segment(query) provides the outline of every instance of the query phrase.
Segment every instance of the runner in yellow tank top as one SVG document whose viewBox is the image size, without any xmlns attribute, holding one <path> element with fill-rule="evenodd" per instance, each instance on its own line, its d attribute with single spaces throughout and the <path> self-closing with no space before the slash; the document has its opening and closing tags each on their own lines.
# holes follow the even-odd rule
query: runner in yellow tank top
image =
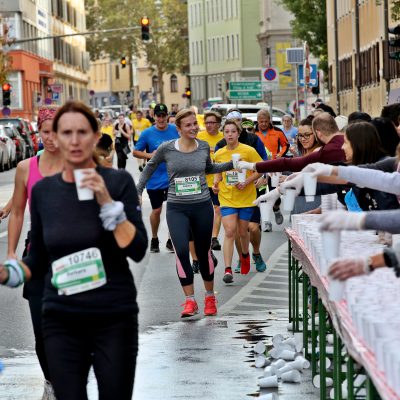
<svg viewBox="0 0 400 400">
<path fill-rule="evenodd" d="M 246 274 L 250 271 L 249 240 L 248 229 L 249 221 L 253 213 L 254 206 L 253 202 L 256 198 L 256 189 L 254 183 L 262 174 L 256 173 L 246 173 L 244 183 L 242 180 L 239 171 L 227 171 L 223 173 L 215 175 L 213 190 L 218 193 L 221 208 L 222 222 L 225 231 L 225 235 L 223 247 L 225 267 L 225 274 L 223 280 L 226 284 L 233 282 L 233 278 L 231 266 L 232 262 L 234 242 L 237 229 L 238 228 L 242 248 L 241 261 L 241 273 Z M 262 160 L 255 149 L 238 141 L 241 130 L 241 126 L 231 120 L 226 120 L 224 127 L 224 135 L 227 145 L 215 153 L 215 162 L 231 161 L 233 154 L 239 154 L 242 160 Z"/>
</svg>

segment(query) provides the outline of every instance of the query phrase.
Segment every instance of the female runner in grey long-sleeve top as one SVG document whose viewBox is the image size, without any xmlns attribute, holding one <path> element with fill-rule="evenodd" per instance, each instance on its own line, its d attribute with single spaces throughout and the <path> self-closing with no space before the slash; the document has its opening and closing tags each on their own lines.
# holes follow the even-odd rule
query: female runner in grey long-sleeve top
<svg viewBox="0 0 400 400">
<path fill-rule="evenodd" d="M 184 108 L 176 116 L 176 124 L 181 137 L 177 140 L 173 140 L 163 143 L 146 166 L 142 173 L 137 188 L 140 195 L 147 181 L 160 163 L 166 162 L 169 179 L 169 184 L 166 217 L 171 239 L 175 249 L 178 276 L 184 292 L 186 299 L 181 317 L 190 317 L 198 312 L 198 307 L 194 297 L 193 274 L 189 256 L 189 243 L 190 233 L 192 233 L 195 247 L 206 292 L 204 315 L 215 315 L 217 311 L 213 285 L 215 264 L 212 259 L 210 250 L 214 213 L 213 208 L 205 175 L 229 170 L 233 168 L 232 162 L 213 164 L 210 157 L 210 151 L 208 143 L 195 139 L 199 130 L 195 112 Z"/>
</svg>

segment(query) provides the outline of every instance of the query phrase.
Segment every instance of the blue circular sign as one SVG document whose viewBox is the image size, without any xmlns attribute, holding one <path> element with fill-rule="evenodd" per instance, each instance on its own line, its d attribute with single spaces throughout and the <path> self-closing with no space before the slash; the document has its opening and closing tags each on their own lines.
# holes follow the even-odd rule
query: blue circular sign
<svg viewBox="0 0 400 400">
<path fill-rule="evenodd" d="M 276 70 L 272 68 L 269 68 L 265 70 L 264 75 L 265 79 L 269 81 L 271 81 L 275 80 L 276 76 L 277 76 L 276 71 Z"/>
<path fill-rule="evenodd" d="M 8 116 L 12 113 L 11 112 L 10 108 L 7 107 L 3 107 L 2 112 L 2 113 L 4 116 Z"/>
<path fill-rule="evenodd" d="M 45 104 L 48 105 L 52 104 L 52 99 L 50 98 L 46 98 L 45 100 Z"/>
</svg>

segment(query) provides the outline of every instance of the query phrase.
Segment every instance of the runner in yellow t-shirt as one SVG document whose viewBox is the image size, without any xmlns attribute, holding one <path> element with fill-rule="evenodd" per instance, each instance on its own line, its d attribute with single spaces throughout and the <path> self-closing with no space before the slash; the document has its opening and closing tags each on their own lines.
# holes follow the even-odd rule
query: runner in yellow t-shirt
<svg viewBox="0 0 400 400">
<path fill-rule="evenodd" d="M 229 283 L 233 282 L 232 268 L 231 269 L 235 236 L 238 227 L 242 249 L 242 253 L 240 257 L 242 274 L 246 274 L 250 271 L 249 240 L 248 229 L 249 221 L 253 213 L 254 206 L 253 202 L 256 198 L 256 189 L 254 183 L 262 174 L 236 171 L 228 171 L 221 174 L 215 174 L 214 179 L 213 191 L 218 194 L 221 209 L 222 221 L 225 231 L 225 235 L 223 247 L 225 266 L 225 274 L 223 279 L 225 283 Z M 241 160 L 261 160 L 261 158 L 254 148 L 244 144 L 239 143 L 238 139 L 242 128 L 234 120 L 226 120 L 223 131 L 227 145 L 216 152 L 214 157 L 216 162 L 222 162 L 232 160 L 232 154 L 239 154 Z"/>
<path fill-rule="evenodd" d="M 102 134 L 106 134 L 110 136 L 114 142 L 113 128 L 111 116 L 105 116 L 101 126 L 100 131 Z"/>
<path fill-rule="evenodd" d="M 134 135 L 133 141 L 135 146 L 139 138 L 139 137 L 142 131 L 152 126 L 151 122 L 147 119 L 143 117 L 143 113 L 141 110 L 137 110 L 136 112 L 136 116 L 137 117 L 132 120 L 132 124 Z M 144 167 L 145 163 L 145 159 L 136 159 L 137 161 L 139 170 L 142 171 Z"/>
<path fill-rule="evenodd" d="M 214 161 L 214 148 L 219 141 L 223 139 L 223 133 L 219 131 L 222 118 L 220 114 L 214 111 L 209 111 L 204 114 L 204 118 L 206 130 L 199 133 L 196 137 L 200 140 L 206 141 L 210 147 L 210 155 L 212 160 Z M 206 176 L 207 182 L 214 208 L 214 221 L 211 246 L 212 250 L 221 250 L 221 246 L 218 240 L 218 236 L 221 224 L 221 216 L 218 197 L 212 190 L 212 188 L 214 181 L 214 175 L 211 174 Z"/>
</svg>

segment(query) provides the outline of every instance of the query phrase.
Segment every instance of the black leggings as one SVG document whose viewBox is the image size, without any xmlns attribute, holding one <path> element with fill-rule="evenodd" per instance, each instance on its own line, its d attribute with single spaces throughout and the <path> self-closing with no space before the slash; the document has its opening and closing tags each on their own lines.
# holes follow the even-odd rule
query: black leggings
<svg viewBox="0 0 400 400">
<path fill-rule="evenodd" d="M 185 204 L 167 202 L 166 218 L 172 242 L 175 249 L 178 276 L 182 286 L 192 285 L 194 276 L 190 261 L 189 250 L 190 231 L 192 234 L 196 253 L 200 266 L 200 272 L 204 281 L 213 281 L 215 265 L 211 257 L 211 252 L 210 248 L 211 242 L 214 213 L 211 200 L 205 202 Z"/>
<path fill-rule="evenodd" d="M 116 148 L 117 160 L 117 165 L 118 169 L 124 169 L 126 168 L 127 156 L 123 150 L 121 149 L 123 148 Z"/>
<path fill-rule="evenodd" d="M 51 380 L 57 400 L 88 400 L 86 388 L 89 370 L 92 365 L 97 380 L 99 395 L 99 400 L 131 400 L 132 397 L 138 346 L 138 323 L 136 314 L 111 315 L 81 315 L 58 312 L 45 312 L 42 321 L 44 342 L 50 371 Z"/>
</svg>

